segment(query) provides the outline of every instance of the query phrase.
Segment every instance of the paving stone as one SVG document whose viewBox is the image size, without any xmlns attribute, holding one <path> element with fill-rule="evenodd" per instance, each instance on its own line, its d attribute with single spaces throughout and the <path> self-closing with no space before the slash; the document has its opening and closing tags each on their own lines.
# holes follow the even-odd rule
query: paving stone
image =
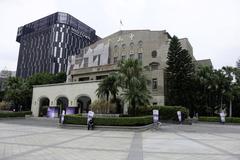
<svg viewBox="0 0 240 160">
<path fill-rule="evenodd" d="M 236 125 L 203 124 L 183 125 L 179 125 L 163 124 L 159 130 L 135 131 L 112 131 L 96 130 L 90 131 L 82 129 L 66 129 L 60 128 L 56 123 L 40 120 L 42 121 L 20 119 L 16 120 L 0 120 L 0 160 L 72 160 L 130 160 L 166 160 L 170 159 L 177 160 L 195 160 L 199 159 L 235 160 L 240 159 L 240 126 Z"/>
</svg>

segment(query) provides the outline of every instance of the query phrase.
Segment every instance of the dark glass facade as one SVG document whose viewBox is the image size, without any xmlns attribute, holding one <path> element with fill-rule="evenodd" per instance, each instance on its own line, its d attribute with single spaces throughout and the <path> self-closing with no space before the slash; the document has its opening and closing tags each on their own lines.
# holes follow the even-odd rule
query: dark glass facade
<svg viewBox="0 0 240 160">
<path fill-rule="evenodd" d="M 36 73 L 45 72 L 52 73 L 65 72 L 67 69 L 68 56 L 78 54 L 80 54 L 80 49 L 88 46 L 98 40 L 99 37 L 94 33 L 96 31 L 67 13 L 58 12 L 53 14 L 18 28 L 17 38 L 16 39 L 20 44 L 19 55 L 18 60 L 17 71 L 16 75 L 19 77 L 25 78 L 30 76 Z"/>
</svg>

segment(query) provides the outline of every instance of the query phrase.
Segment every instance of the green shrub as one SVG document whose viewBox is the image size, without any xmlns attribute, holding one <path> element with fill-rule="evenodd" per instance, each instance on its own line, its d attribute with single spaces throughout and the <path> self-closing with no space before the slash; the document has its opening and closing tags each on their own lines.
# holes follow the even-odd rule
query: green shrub
<svg viewBox="0 0 240 160">
<path fill-rule="evenodd" d="M 25 117 L 25 115 L 30 115 L 33 113 L 30 111 L 23 111 L 21 112 L 0 112 L 0 118 L 11 117 Z"/>
<path fill-rule="evenodd" d="M 187 118 L 189 114 L 188 110 L 184 107 L 178 106 L 146 106 L 142 107 L 137 107 L 136 110 L 136 114 L 137 116 L 152 115 L 152 110 L 155 109 L 159 110 L 159 116 L 160 120 L 171 120 L 178 121 L 177 112 L 177 111 L 181 111 L 183 116 L 182 115 L 183 120 Z M 128 112 L 131 116 L 134 112 L 132 108 L 129 108 Z"/>
<path fill-rule="evenodd" d="M 226 122 L 233 123 L 240 123 L 240 117 L 227 117 L 226 120 Z"/>
<path fill-rule="evenodd" d="M 200 117 L 199 116 L 198 121 L 209 122 L 220 122 L 220 117 Z"/>
<path fill-rule="evenodd" d="M 220 117 L 200 117 L 199 116 L 198 121 L 207 122 L 220 122 Z M 226 117 L 226 123 L 240 123 L 240 117 Z"/>
<path fill-rule="evenodd" d="M 150 124 L 152 123 L 152 116 L 146 116 L 142 117 L 102 117 L 94 118 L 94 124 L 96 125 L 113 126 L 140 126 Z M 66 115 L 64 119 L 64 123 L 67 124 L 71 124 L 86 125 L 87 121 L 87 118 L 85 117 L 73 115 Z"/>
</svg>

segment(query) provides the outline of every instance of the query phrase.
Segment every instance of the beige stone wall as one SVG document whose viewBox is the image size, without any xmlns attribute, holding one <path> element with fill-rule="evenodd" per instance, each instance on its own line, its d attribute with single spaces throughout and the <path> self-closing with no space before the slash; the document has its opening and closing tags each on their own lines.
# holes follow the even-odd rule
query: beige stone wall
<svg viewBox="0 0 240 160">
<path fill-rule="evenodd" d="M 92 81 L 90 82 L 86 82 L 68 83 L 47 85 L 35 86 L 33 89 L 33 93 L 31 110 L 34 116 L 37 117 L 39 113 L 39 111 L 40 99 L 45 97 L 49 99 L 50 103 L 49 106 L 52 107 L 50 106 L 56 107 L 57 105 L 57 99 L 60 97 L 65 97 L 67 98 L 69 103 L 68 106 L 72 107 L 76 107 L 77 105 L 77 99 L 81 96 L 88 96 L 93 101 L 97 99 L 95 92 L 98 87 L 98 85 L 99 81 Z"/>
</svg>

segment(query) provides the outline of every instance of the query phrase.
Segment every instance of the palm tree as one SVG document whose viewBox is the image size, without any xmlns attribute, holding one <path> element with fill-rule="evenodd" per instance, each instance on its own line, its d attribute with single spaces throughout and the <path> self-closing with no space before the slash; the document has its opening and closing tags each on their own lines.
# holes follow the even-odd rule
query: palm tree
<svg viewBox="0 0 240 160">
<path fill-rule="evenodd" d="M 140 61 L 132 59 L 127 59 L 129 60 L 122 61 L 119 65 L 119 75 L 120 85 L 123 91 L 122 96 L 123 94 L 124 99 L 129 102 L 129 105 L 131 105 L 134 111 L 134 114 L 137 114 L 135 113 L 136 109 L 136 106 L 148 104 L 149 102 L 150 97 L 151 99 L 150 93 L 147 88 L 146 82 L 147 82 L 145 77 L 143 74 L 142 65 Z"/>
<path fill-rule="evenodd" d="M 98 89 L 97 87 L 96 93 L 99 98 L 106 98 L 107 102 L 109 99 L 110 91 L 109 90 L 109 86 L 106 79 L 105 79 L 98 84 Z"/>
<path fill-rule="evenodd" d="M 116 101 L 117 95 L 119 91 L 118 87 L 119 87 L 118 83 L 118 79 L 117 74 L 110 74 L 109 76 L 103 79 L 104 80 L 100 82 L 99 85 L 98 89 L 96 91 L 98 97 L 102 98 L 106 97 L 106 100 L 109 101 L 109 96 L 112 95 L 115 103 Z"/>
<path fill-rule="evenodd" d="M 229 67 L 227 66 L 222 68 L 225 74 L 225 75 L 227 82 L 227 86 L 226 84 L 227 91 L 226 89 L 225 95 L 229 100 L 229 117 L 232 117 L 232 102 L 235 98 L 236 97 L 240 95 L 240 85 L 236 84 L 238 83 L 237 80 L 238 69 L 237 68 Z M 234 76 L 236 80 L 235 82 L 234 80 Z"/>
</svg>

